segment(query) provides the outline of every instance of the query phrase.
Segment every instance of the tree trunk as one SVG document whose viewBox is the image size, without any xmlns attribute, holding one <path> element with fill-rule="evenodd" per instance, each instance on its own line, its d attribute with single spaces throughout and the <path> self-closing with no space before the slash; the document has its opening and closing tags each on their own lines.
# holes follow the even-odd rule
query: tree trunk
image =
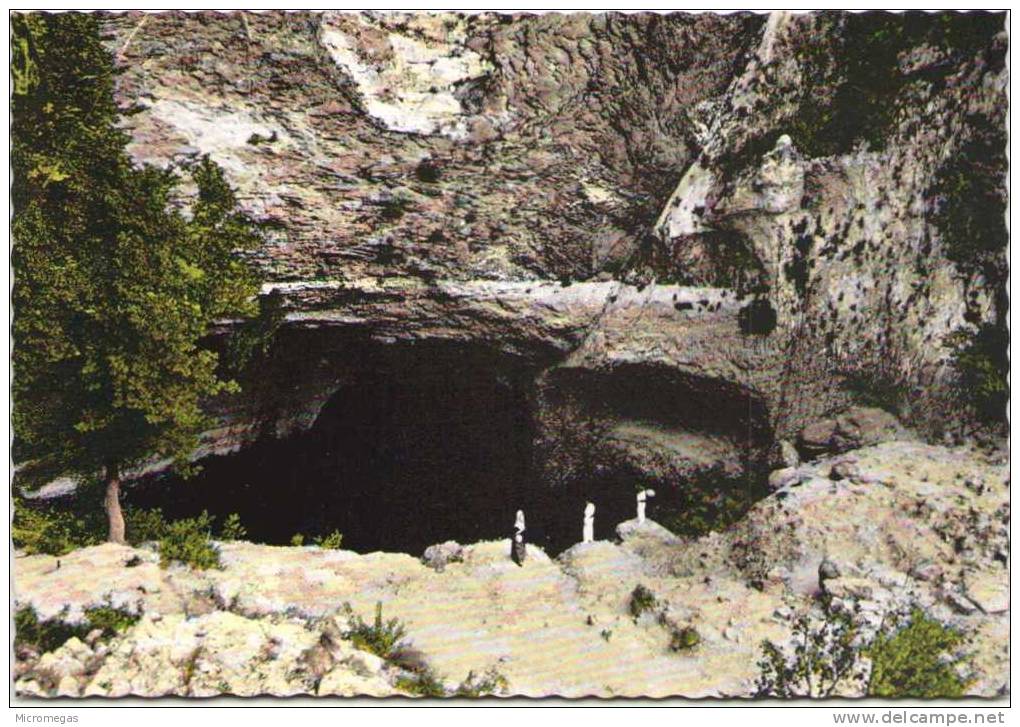
<svg viewBox="0 0 1020 727">
<path fill-rule="evenodd" d="M 120 484 L 119 471 L 116 464 L 109 464 L 106 468 L 106 492 L 104 503 L 108 518 L 108 541 L 120 544 L 125 544 L 125 525 L 119 499 Z"/>
</svg>

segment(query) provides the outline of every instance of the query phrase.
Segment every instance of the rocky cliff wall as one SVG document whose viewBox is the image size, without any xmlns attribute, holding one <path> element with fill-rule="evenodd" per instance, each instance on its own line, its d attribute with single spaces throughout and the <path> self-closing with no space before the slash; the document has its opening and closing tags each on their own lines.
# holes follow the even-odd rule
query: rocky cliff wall
<svg viewBox="0 0 1020 727">
<path fill-rule="evenodd" d="M 847 378 L 860 378 L 867 387 L 899 386 L 910 395 L 899 404 L 915 426 L 930 431 L 961 417 L 952 411 L 954 377 L 947 340 L 952 334 L 1005 321 L 1005 221 L 1005 37 L 1000 15 L 905 14 L 771 14 L 753 57 L 722 96 L 697 108 L 697 144 L 704 152 L 683 176 L 655 229 L 669 263 L 658 265 L 684 281 L 729 279 L 766 297 L 777 311 L 778 333 L 788 344 L 780 420 L 808 414 L 807 400 L 843 404 L 828 391 Z M 977 265 L 982 230 L 962 230 L 946 218 L 946 209 L 978 208 L 984 203 L 977 191 L 984 183 L 994 188 L 999 201 L 986 222 L 1001 241 L 990 265 Z M 987 181 L 947 188 L 943 179 L 964 166 Z M 984 144 L 994 151 L 978 173 L 978 150 Z M 744 276 L 734 275 L 732 265 L 742 266 Z"/>
<path fill-rule="evenodd" d="M 948 335 L 1005 317 L 997 274 L 1005 262 L 975 267 L 961 263 L 938 215 L 948 206 L 947 173 L 978 140 L 1001 139 L 1005 101 L 1003 17 L 984 14 L 598 14 L 496 15 L 267 12 L 109 15 L 110 46 L 124 70 L 118 89 L 138 160 L 166 165 L 205 153 L 224 166 L 246 209 L 268 227 L 266 244 L 254 257 L 284 301 L 286 334 L 244 399 L 216 403 L 221 427 L 207 436 L 204 452 L 227 451 L 268 432 L 278 436 L 309 426 L 352 367 L 343 347 L 350 335 L 369 346 L 430 339 L 466 341 L 533 362 L 536 377 L 555 366 L 554 380 L 616 375 L 680 383 L 659 393 L 679 413 L 667 430 L 684 438 L 701 425 L 681 422 L 690 387 L 745 397 L 769 437 L 790 437 L 804 425 L 849 405 L 855 397 L 846 380 L 899 390 L 908 424 L 932 434 L 955 401 Z M 967 168 L 997 182 L 1005 168 L 993 161 Z"/>
</svg>

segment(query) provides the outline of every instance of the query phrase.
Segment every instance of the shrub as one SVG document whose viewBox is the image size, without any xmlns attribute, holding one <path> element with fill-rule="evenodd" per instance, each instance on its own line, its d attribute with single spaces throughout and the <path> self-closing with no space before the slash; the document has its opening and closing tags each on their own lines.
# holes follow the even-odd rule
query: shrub
<svg viewBox="0 0 1020 727">
<path fill-rule="evenodd" d="M 145 510 L 137 508 L 125 507 L 124 512 L 127 539 L 132 544 L 159 541 L 166 533 L 169 525 L 166 521 L 160 508 Z"/>
<path fill-rule="evenodd" d="M 1000 423 L 1006 421 L 1006 411 L 1009 398 L 1009 361 L 1008 357 L 1009 333 L 1005 326 L 986 324 L 975 333 L 958 331 L 950 336 L 947 342 L 953 351 L 953 363 L 959 375 L 959 391 L 962 399 L 973 408 L 980 419 L 988 423 Z"/>
<path fill-rule="evenodd" d="M 472 670 L 456 689 L 455 696 L 475 698 L 497 694 L 506 694 L 509 689 L 508 681 L 495 667 L 491 667 L 479 677 Z"/>
<path fill-rule="evenodd" d="M 225 362 L 231 372 L 239 375 L 265 362 L 278 332 L 286 317 L 286 309 L 282 293 L 275 289 L 267 295 L 260 295 L 258 299 L 259 310 L 257 315 L 240 323 L 228 341 Z M 261 381 L 257 375 L 252 377 L 256 382 Z"/>
<path fill-rule="evenodd" d="M 247 140 L 248 145 L 260 145 L 264 143 L 275 143 L 278 139 L 278 134 L 274 129 L 269 136 L 264 136 L 256 132 L 252 133 Z"/>
<path fill-rule="evenodd" d="M 17 548 L 29 554 L 46 554 L 60 556 L 77 549 L 106 543 L 107 525 L 105 515 L 94 507 L 94 500 L 99 498 L 98 490 L 93 483 L 83 483 L 71 498 L 59 501 L 32 501 L 15 495 L 12 528 L 12 541 Z M 207 541 L 212 528 L 213 518 L 204 512 L 198 518 L 167 522 L 160 508 L 146 509 L 123 506 L 127 541 L 132 545 L 148 542 L 159 542 L 163 553 L 180 553 L 182 548 L 188 547 L 194 556 L 192 562 L 172 554 L 169 559 L 191 562 L 198 567 L 213 567 L 209 565 L 202 566 L 195 563 L 217 563 L 218 559 L 210 543 L 204 555 L 198 546 L 203 538 Z M 237 514 L 227 517 L 220 535 L 225 540 L 242 539 L 246 534 Z M 191 546 L 183 545 L 190 537 Z M 169 561 L 164 555 L 164 565 Z"/>
<path fill-rule="evenodd" d="M 125 631 L 139 620 L 139 616 L 109 605 L 86 609 L 85 614 L 89 630 L 98 629 L 102 630 L 103 637 L 109 637 Z"/>
<path fill-rule="evenodd" d="M 323 549 L 341 549 L 343 535 L 337 530 L 336 530 L 325 536 L 318 536 L 313 540 L 314 544 Z"/>
<path fill-rule="evenodd" d="M 692 649 L 698 645 L 701 640 L 700 634 L 692 625 L 672 630 L 670 645 L 671 651 L 683 651 Z"/>
<path fill-rule="evenodd" d="M 746 335 L 756 335 L 767 336 L 777 327 L 777 313 L 769 301 L 763 298 L 756 298 L 738 311 L 738 324 L 742 333 Z"/>
<path fill-rule="evenodd" d="M 416 166 L 416 176 L 420 181 L 428 183 L 434 183 L 440 180 L 442 173 L 440 166 L 435 162 L 430 159 L 424 159 Z"/>
<path fill-rule="evenodd" d="M 963 696 L 967 683 L 958 675 L 956 667 L 962 660 L 952 656 L 947 660 L 943 655 L 956 649 L 962 641 L 962 634 L 929 617 L 920 609 L 914 608 L 906 625 L 890 634 L 880 634 L 866 650 L 872 664 L 868 687 L 869 696 L 884 697 L 947 698 Z"/>
<path fill-rule="evenodd" d="M 82 623 L 72 624 L 59 617 L 41 621 L 32 606 L 22 608 L 15 612 L 15 645 L 34 648 L 41 653 L 54 651 L 73 637 L 84 639 L 92 631 L 99 628 L 102 632 L 101 638 L 108 638 L 124 631 L 139 621 L 139 616 L 109 605 L 87 608 Z"/>
<path fill-rule="evenodd" d="M 411 203 L 409 199 L 403 196 L 394 196 L 379 202 L 380 210 L 380 215 L 383 220 L 390 221 L 396 221 L 403 217 Z"/>
<path fill-rule="evenodd" d="M 892 632 L 881 631 L 870 643 L 862 642 L 854 614 L 847 611 L 837 613 L 827 610 L 824 621 L 812 623 L 807 614 L 798 618 L 794 626 L 794 645 L 792 654 L 788 655 L 771 641 L 762 642 L 763 658 L 758 662 L 760 673 L 757 683 L 757 696 L 798 697 L 829 697 L 865 678 L 860 657 L 865 656 L 871 661 L 870 674 L 861 690 L 874 697 L 899 697 L 942 698 L 962 696 L 967 685 L 956 671 L 962 660 L 958 657 L 944 655 L 961 645 L 962 637 L 960 633 L 929 617 L 921 609 L 914 607 L 905 626 L 898 627 L 894 620 Z"/>
<path fill-rule="evenodd" d="M 657 599 L 652 591 L 642 584 L 638 584 L 630 595 L 629 609 L 632 616 L 636 619 L 646 612 L 654 610 L 657 606 Z"/>
<path fill-rule="evenodd" d="M 794 648 L 792 656 L 788 656 L 772 642 L 767 640 L 762 643 L 763 658 L 758 662 L 760 673 L 756 685 L 756 696 L 774 696 L 784 698 L 808 697 L 821 698 L 832 696 L 838 688 L 849 683 L 857 667 L 859 652 L 857 627 L 850 613 L 843 611 L 839 613 L 828 612 L 820 624 L 813 624 L 808 615 L 802 615 L 795 622 L 793 630 Z"/>
<path fill-rule="evenodd" d="M 1006 128 L 1004 119 L 972 116 L 968 118 L 971 135 L 938 171 L 932 191 L 939 203 L 932 220 L 944 244 L 947 258 L 967 274 L 982 270 L 991 283 L 1004 283 L 1005 260 L 1009 237 L 1006 221 L 1007 197 L 1005 182 L 1008 173 Z"/>
<path fill-rule="evenodd" d="M 692 476 L 678 473 L 676 477 L 684 485 L 657 504 L 656 521 L 677 535 L 688 537 L 699 537 L 714 531 L 721 531 L 741 520 L 750 508 L 767 494 L 764 482 L 748 475 L 734 476 L 717 467 Z"/>
<path fill-rule="evenodd" d="M 842 388 L 852 395 L 855 402 L 863 406 L 880 408 L 895 415 L 904 415 L 904 405 L 910 398 L 910 389 L 902 380 L 902 371 L 891 359 L 862 370 L 847 369 L 843 375 Z"/>
<path fill-rule="evenodd" d="M 408 644 L 400 644 L 391 651 L 387 659 L 388 662 L 405 671 L 412 672 L 420 672 L 429 668 L 427 660 L 424 654 L 419 650 Z"/>
<path fill-rule="evenodd" d="M 36 612 L 33 607 L 25 607 L 16 611 L 14 616 L 15 636 L 15 646 L 33 648 L 42 653 L 50 652 L 58 648 L 72 637 L 84 638 L 88 632 L 87 626 L 80 624 L 69 624 L 58 618 L 40 621 Z"/>
<path fill-rule="evenodd" d="M 290 545 L 296 547 L 301 547 L 304 543 L 305 537 L 302 533 L 297 533 L 293 535 L 290 541 Z"/>
<path fill-rule="evenodd" d="M 211 529 L 214 518 L 204 511 L 198 517 L 172 522 L 159 542 L 161 566 L 165 567 L 175 560 L 201 570 L 220 567 L 219 554 L 211 541 Z"/>
<path fill-rule="evenodd" d="M 101 544 L 105 541 L 106 523 L 102 513 L 95 511 L 62 508 L 56 504 L 31 502 L 15 495 L 13 499 L 14 514 L 11 526 L 11 537 L 15 547 L 29 554 L 46 554 L 60 556 L 78 548 Z"/>
<path fill-rule="evenodd" d="M 395 686 L 399 689 L 412 695 L 423 697 L 447 697 L 446 689 L 436 673 L 431 668 L 409 676 L 401 676 L 396 679 Z"/>
<path fill-rule="evenodd" d="M 237 513 L 231 513 L 225 520 L 221 529 L 220 538 L 226 541 L 231 541 L 244 540 L 248 533 L 241 522 L 240 517 Z"/>
<path fill-rule="evenodd" d="M 368 624 L 358 615 L 354 613 L 350 605 L 345 603 L 343 609 L 353 625 L 343 636 L 350 639 L 356 648 L 370 652 L 385 659 L 392 659 L 398 648 L 406 635 L 406 628 L 398 619 L 394 618 L 384 622 L 382 615 L 382 602 L 377 602 L 376 606 L 374 623 Z"/>
</svg>

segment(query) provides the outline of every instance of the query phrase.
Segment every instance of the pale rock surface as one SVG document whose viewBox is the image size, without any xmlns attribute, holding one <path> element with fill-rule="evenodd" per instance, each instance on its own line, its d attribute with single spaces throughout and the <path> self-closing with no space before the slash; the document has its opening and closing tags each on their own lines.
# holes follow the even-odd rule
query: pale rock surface
<svg viewBox="0 0 1020 727">
<path fill-rule="evenodd" d="M 620 541 L 577 544 L 553 560 L 533 545 L 522 568 L 509 559 L 509 539 L 463 546 L 463 559 L 437 572 L 410 555 L 221 543 L 224 569 L 199 572 L 123 567 L 131 549 L 106 544 L 68 554 L 57 571 L 47 556 L 15 557 L 16 606 L 32 605 L 50 615 L 104 604 L 112 592 L 135 592 L 143 618 L 121 636 L 94 650 L 75 640 L 27 665 L 16 685 L 19 694 L 232 694 L 393 694 L 396 671 L 382 660 L 355 649 L 340 636 L 348 626 L 338 609 L 345 601 L 367 621 L 381 600 L 385 618 L 397 618 L 407 625 L 409 642 L 450 686 L 493 667 L 507 678 L 511 695 L 747 696 L 753 692 L 761 640 L 787 643 L 794 614 L 817 608 L 820 563 L 827 559 L 836 568 L 822 584 L 836 602 L 858 604 L 866 627 L 877 630 L 885 617 L 916 605 L 965 632 L 973 659 L 972 694 L 993 695 L 1007 685 L 1008 573 L 995 556 L 1008 542 L 1008 468 L 1000 459 L 974 450 L 895 441 L 853 451 L 859 478 L 829 480 L 834 458 L 798 466 L 799 477 L 761 501 L 732 529 L 690 541 L 676 537 L 653 521 L 620 523 Z M 664 620 L 630 618 L 629 597 L 639 583 L 652 590 Z M 691 650 L 670 651 L 671 629 L 689 626 L 697 630 L 701 642 Z M 962 614 L 954 605 L 958 598 L 973 604 Z M 980 493 L 963 482 L 981 480 Z"/>
</svg>

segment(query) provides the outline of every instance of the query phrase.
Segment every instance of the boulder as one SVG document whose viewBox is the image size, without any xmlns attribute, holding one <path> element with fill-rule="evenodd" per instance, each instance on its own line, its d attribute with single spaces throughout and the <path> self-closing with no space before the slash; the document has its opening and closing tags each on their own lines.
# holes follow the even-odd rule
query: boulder
<svg viewBox="0 0 1020 727">
<path fill-rule="evenodd" d="M 968 599 L 978 606 L 985 613 L 999 613 L 1008 612 L 1010 603 L 1008 572 L 1003 568 L 990 568 L 966 573 L 964 577 L 965 592 Z"/>
<path fill-rule="evenodd" d="M 853 479 L 859 475 L 859 470 L 854 462 L 845 461 L 841 461 L 832 465 L 829 475 L 830 480 L 838 481 L 848 479 Z"/>
<path fill-rule="evenodd" d="M 907 432 L 893 415 L 882 409 L 871 407 L 854 407 L 835 418 L 819 420 L 804 427 L 799 434 L 797 445 L 799 452 L 807 459 L 812 459 L 828 454 L 837 454 L 855 449 L 905 437 Z"/>
<path fill-rule="evenodd" d="M 446 542 L 430 546 L 424 551 L 422 561 L 428 566 L 441 573 L 449 563 L 463 562 L 464 554 L 463 546 L 454 541 L 446 541 Z"/>
<path fill-rule="evenodd" d="M 801 480 L 802 473 L 795 467 L 785 467 L 787 468 L 778 469 L 770 473 L 768 480 L 768 488 L 772 493 L 779 490 Z"/>
<path fill-rule="evenodd" d="M 807 459 L 813 459 L 832 451 L 832 445 L 837 425 L 835 419 L 824 419 L 805 426 L 799 434 L 797 445 L 799 452 Z"/>
<path fill-rule="evenodd" d="M 800 463 L 800 458 L 796 448 L 789 440 L 783 439 L 777 443 L 778 455 L 779 461 L 782 467 L 797 467 Z"/>
<path fill-rule="evenodd" d="M 675 545 L 681 542 L 680 538 L 663 526 L 649 519 L 641 523 L 634 519 L 618 523 L 616 530 L 618 537 L 625 542 L 635 540 L 648 540 L 667 545 Z"/>
<path fill-rule="evenodd" d="M 836 419 L 837 425 L 833 443 L 839 452 L 877 444 L 881 442 L 902 438 L 907 433 L 894 415 L 882 409 L 871 407 L 854 407 Z"/>
<path fill-rule="evenodd" d="M 840 578 L 841 574 L 840 570 L 836 563 L 826 558 L 820 563 L 818 570 L 818 575 L 819 585 L 824 585 L 827 580 L 837 579 Z"/>
</svg>

